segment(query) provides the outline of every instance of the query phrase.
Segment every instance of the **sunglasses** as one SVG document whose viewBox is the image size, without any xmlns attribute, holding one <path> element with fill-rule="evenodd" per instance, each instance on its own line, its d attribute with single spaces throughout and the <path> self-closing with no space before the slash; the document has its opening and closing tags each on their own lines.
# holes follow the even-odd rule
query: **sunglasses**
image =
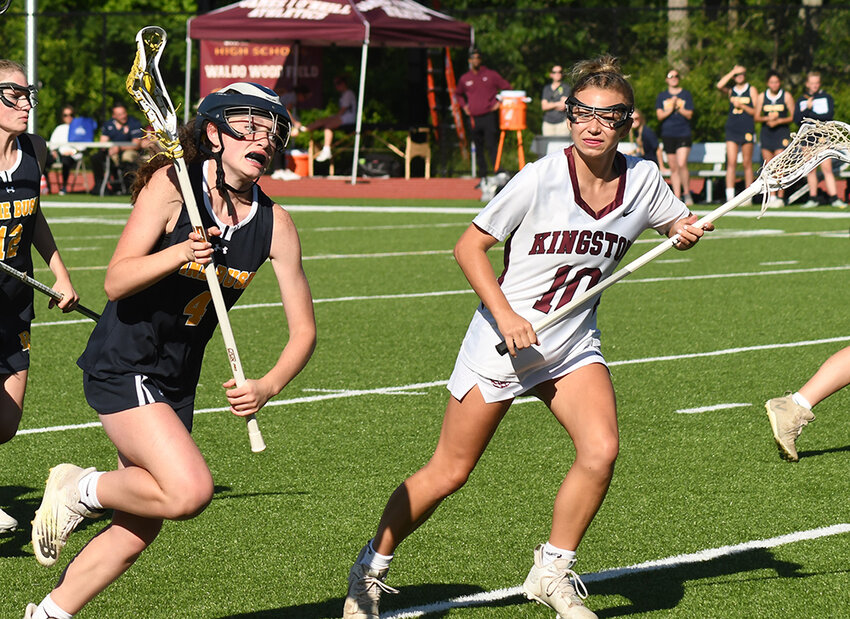
<svg viewBox="0 0 850 619">
<path fill-rule="evenodd" d="M 678 73 L 668 73 L 667 76 L 668 80 L 669 79 L 679 78 L 680 77 Z"/>
</svg>

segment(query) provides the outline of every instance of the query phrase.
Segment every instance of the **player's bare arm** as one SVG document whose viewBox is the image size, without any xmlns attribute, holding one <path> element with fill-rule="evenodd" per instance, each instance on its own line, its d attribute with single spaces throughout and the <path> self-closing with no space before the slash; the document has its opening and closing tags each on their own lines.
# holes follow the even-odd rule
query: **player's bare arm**
<svg viewBox="0 0 850 619">
<path fill-rule="evenodd" d="M 512 309 L 500 287 L 487 254 L 488 250 L 499 241 L 473 224 L 472 223 L 461 236 L 454 249 L 454 255 L 460 267 L 473 289 L 492 314 L 512 356 L 516 356 L 516 350 L 526 348 L 539 343 L 537 336 L 530 322 L 523 318 Z"/>
<path fill-rule="evenodd" d="M 282 207 L 274 206 L 275 220 L 269 258 L 277 280 L 286 317 L 289 334 L 288 340 L 278 360 L 270 371 L 258 380 L 247 379 L 241 387 L 235 387 L 235 380 L 231 379 L 224 384 L 232 413 L 242 416 L 258 412 L 270 398 L 278 394 L 305 366 L 311 356 L 316 344 L 316 328 L 311 290 L 302 267 L 300 242 L 296 228 L 289 215 Z"/>
</svg>

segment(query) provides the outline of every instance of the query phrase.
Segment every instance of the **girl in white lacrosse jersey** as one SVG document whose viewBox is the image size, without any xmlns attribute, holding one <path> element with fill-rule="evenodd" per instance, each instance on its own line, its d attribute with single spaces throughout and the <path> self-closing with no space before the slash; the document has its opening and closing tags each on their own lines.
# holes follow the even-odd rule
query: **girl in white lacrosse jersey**
<svg viewBox="0 0 850 619">
<path fill-rule="evenodd" d="M 226 307 L 231 307 L 265 261 L 269 259 L 277 280 L 289 329 L 289 339 L 274 366 L 261 378 L 236 386 L 233 378 L 223 385 L 232 413 L 243 416 L 255 413 L 305 366 L 314 348 L 316 331 L 310 290 L 302 268 L 300 243 L 291 217 L 255 185 L 277 149 L 285 147 L 290 128 L 289 115 L 274 91 L 255 84 L 236 83 L 206 97 L 199 108 L 193 133 L 184 130 L 183 141 L 190 179 L 210 241 L 193 231 L 174 168 L 163 155 L 152 159 L 140 169 L 133 193 L 134 207 L 107 270 L 105 286 L 109 301 L 78 363 L 84 371 L 84 392 L 119 454 L 119 470 L 101 472 L 64 463 L 52 469 L 32 527 L 33 546 L 38 562 L 47 566 L 54 564 L 70 533 L 84 517 L 95 517 L 105 509 L 114 509 L 113 520 L 68 565 L 57 587 L 38 605 L 27 606 L 26 619 L 68 619 L 129 568 L 158 534 L 164 519 L 185 520 L 202 513 L 213 497 L 213 481 L 208 467 L 191 434 L 194 398 L 205 348 L 218 321 L 202 269 L 214 256 Z"/>
<path fill-rule="evenodd" d="M 562 619 L 597 617 L 582 604 L 587 592 L 574 570 L 576 548 L 607 493 L 619 447 L 615 399 L 607 366 L 601 352 L 596 320 L 598 296 L 538 336 L 531 325 L 611 274 L 635 239 L 648 227 L 670 236 L 679 234 L 678 249 L 689 249 L 704 232 L 689 225 L 697 220 L 667 186 L 653 162 L 618 154 L 617 144 L 629 131 L 634 99 L 631 87 L 610 55 L 579 63 L 573 70 L 573 93 L 566 103 L 574 146 L 525 166 L 485 208 L 462 235 L 455 248 L 455 258 L 481 301 L 470 325 L 448 385 L 450 395 L 438 444 L 430 461 L 407 480 L 390 496 L 374 538 L 363 548 L 349 574 L 349 588 L 344 608 L 345 619 L 378 619 L 380 593 L 396 591 L 384 583 L 394 549 L 432 514 L 441 501 L 464 484 L 515 397 L 532 390 L 550 409 L 575 443 L 576 458 L 556 496 L 550 538 L 533 551 L 533 566 L 523 586 L 526 596 L 554 608 Z M 505 238 L 505 269 L 497 278 L 486 252 Z M 510 355 L 499 356 L 495 346 L 505 339 Z"/>
</svg>

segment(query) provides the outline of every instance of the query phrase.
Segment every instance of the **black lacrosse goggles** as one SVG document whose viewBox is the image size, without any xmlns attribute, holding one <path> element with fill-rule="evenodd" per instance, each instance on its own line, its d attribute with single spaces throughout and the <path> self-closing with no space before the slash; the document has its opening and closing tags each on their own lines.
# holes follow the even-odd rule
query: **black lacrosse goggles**
<svg viewBox="0 0 850 619">
<path fill-rule="evenodd" d="M 22 101 L 28 101 L 32 109 L 38 105 L 37 88 L 34 86 L 22 86 L 13 82 L 2 82 L 0 85 L 0 100 L 6 106 L 10 108 L 19 108 Z"/>
<path fill-rule="evenodd" d="M 577 100 L 574 96 L 570 96 L 566 102 L 566 116 L 573 123 L 581 124 L 591 122 L 595 117 L 602 126 L 611 129 L 618 129 L 624 125 L 631 117 L 634 110 L 634 106 L 628 106 L 622 103 L 611 106 L 603 107 L 595 107 L 589 106 Z"/>
<path fill-rule="evenodd" d="M 277 115 L 267 111 L 251 107 L 233 107 L 225 110 L 224 115 L 228 133 L 237 138 L 251 140 L 260 139 L 263 135 L 267 135 L 273 147 L 278 151 L 283 151 L 287 144 L 290 136 L 290 124 L 280 120 Z"/>
</svg>

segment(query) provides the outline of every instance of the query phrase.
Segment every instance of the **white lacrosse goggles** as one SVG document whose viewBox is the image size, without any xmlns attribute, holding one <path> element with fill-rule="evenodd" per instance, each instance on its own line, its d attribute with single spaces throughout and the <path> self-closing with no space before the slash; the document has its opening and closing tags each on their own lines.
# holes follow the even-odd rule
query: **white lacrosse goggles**
<svg viewBox="0 0 850 619">
<path fill-rule="evenodd" d="M 224 115 L 229 132 L 235 137 L 250 140 L 258 140 L 266 135 L 276 150 L 283 150 L 288 143 L 290 135 L 290 128 L 289 123 L 280 121 L 278 116 L 268 111 L 252 107 L 233 107 L 225 110 Z"/>
</svg>

